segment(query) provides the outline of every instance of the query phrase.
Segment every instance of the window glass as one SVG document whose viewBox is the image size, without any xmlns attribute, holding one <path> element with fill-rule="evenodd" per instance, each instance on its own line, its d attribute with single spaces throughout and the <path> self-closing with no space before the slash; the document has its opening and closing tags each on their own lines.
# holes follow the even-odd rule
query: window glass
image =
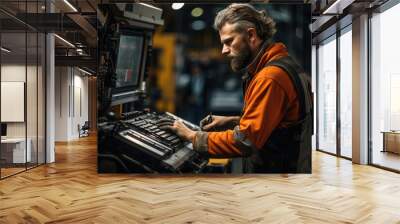
<svg viewBox="0 0 400 224">
<path fill-rule="evenodd" d="M 341 35 L 340 40 L 340 128 L 341 126 L 340 138 L 341 148 L 340 146 L 341 155 L 347 157 L 352 158 L 352 34 L 351 30 Z"/>
<path fill-rule="evenodd" d="M 336 153 L 336 83 L 336 39 L 334 35 L 330 41 L 320 45 L 318 49 L 318 105 L 317 103 L 318 111 L 318 149 L 332 153 Z"/>
<path fill-rule="evenodd" d="M 400 170 L 400 114 L 400 64 L 398 60 L 398 54 L 400 51 L 400 43 L 399 45 L 400 33 L 393 27 L 398 27 L 398 21 L 400 21 L 400 3 L 382 13 L 374 15 L 371 19 L 371 27 L 372 31 L 371 44 L 371 66 L 372 70 L 371 75 L 371 115 L 372 159 L 372 163 L 394 169 Z"/>
</svg>

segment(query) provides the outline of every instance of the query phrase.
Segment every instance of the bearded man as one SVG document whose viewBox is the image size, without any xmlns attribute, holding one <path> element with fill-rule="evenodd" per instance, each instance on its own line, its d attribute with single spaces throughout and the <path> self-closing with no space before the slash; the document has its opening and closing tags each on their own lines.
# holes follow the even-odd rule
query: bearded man
<svg viewBox="0 0 400 224">
<path fill-rule="evenodd" d="M 243 84 L 244 104 L 241 116 L 209 116 L 202 120 L 200 124 L 202 131 L 194 131 L 186 127 L 180 120 L 165 120 L 159 123 L 162 128 L 171 130 L 183 139 L 193 143 L 193 149 L 212 158 L 224 158 L 243 157 L 243 172 L 248 173 L 311 173 L 312 100 L 308 77 L 289 55 L 285 45 L 281 43 L 274 43 L 272 39 L 276 31 L 275 23 L 264 10 L 260 11 L 248 4 L 231 4 L 216 15 L 214 26 L 219 33 L 222 46 L 222 54 L 231 59 L 231 70 L 243 72 Z M 223 127 L 227 129 L 223 131 L 209 131 L 212 130 L 219 130 Z"/>
</svg>

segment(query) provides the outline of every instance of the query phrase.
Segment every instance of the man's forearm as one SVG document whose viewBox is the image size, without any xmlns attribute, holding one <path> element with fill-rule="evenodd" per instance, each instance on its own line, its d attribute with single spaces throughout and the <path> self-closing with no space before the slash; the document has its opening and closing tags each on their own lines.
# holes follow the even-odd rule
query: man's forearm
<svg viewBox="0 0 400 224">
<path fill-rule="evenodd" d="M 197 131 L 194 136 L 192 135 L 188 138 L 193 144 L 194 151 L 195 150 L 199 152 L 206 153 L 208 152 L 208 132 L 202 131 Z M 229 125 L 230 127 L 231 125 L 232 129 L 237 125 L 239 125 L 240 121 L 240 116 L 227 116 L 227 121 L 225 126 Z"/>
<path fill-rule="evenodd" d="M 232 124 L 233 127 L 237 125 L 239 125 L 240 121 L 240 116 L 230 116 L 229 119 L 230 119 L 229 123 Z"/>
</svg>

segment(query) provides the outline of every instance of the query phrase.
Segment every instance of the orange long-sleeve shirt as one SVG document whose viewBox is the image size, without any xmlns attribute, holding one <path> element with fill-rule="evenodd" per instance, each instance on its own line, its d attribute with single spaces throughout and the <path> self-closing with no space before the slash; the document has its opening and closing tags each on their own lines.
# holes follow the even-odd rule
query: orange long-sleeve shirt
<svg viewBox="0 0 400 224">
<path fill-rule="evenodd" d="M 274 66 L 263 67 L 270 61 L 289 55 L 286 48 L 282 43 L 274 43 L 269 46 L 253 63 L 248 66 L 247 70 L 250 75 L 254 76 L 249 84 L 244 97 L 244 106 L 242 115 L 239 124 L 239 130 L 252 145 L 257 149 L 261 149 L 275 128 L 280 127 L 284 127 L 298 120 L 300 107 L 295 88 L 288 75 L 285 71 L 278 67 Z M 234 136 L 234 130 L 229 130 L 221 132 L 209 132 L 207 141 L 208 149 L 208 154 L 212 157 L 234 157 L 243 156 L 243 150 L 238 145 Z"/>
</svg>

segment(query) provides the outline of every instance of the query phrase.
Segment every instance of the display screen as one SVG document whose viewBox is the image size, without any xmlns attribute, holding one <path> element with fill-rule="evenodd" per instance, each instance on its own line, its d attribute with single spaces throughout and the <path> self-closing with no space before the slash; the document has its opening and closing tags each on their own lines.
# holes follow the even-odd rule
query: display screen
<svg viewBox="0 0 400 224">
<path fill-rule="evenodd" d="M 134 86 L 138 85 L 140 74 L 140 65 L 142 56 L 143 46 L 143 36 L 135 36 L 121 35 L 120 37 L 118 53 L 117 60 L 116 73 L 117 77 L 116 82 L 116 87 L 119 88 L 119 87 Z"/>
</svg>

